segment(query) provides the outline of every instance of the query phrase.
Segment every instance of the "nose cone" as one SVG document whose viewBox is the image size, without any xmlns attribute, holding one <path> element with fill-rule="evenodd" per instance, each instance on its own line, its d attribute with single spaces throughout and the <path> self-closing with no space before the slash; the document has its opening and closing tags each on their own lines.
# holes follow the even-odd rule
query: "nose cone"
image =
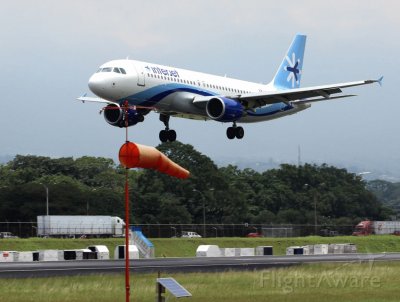
<svg viewBox="0 0 400 302">
<path fill-rule="evenodd" d="M 105 84 L 104 78 L 102 78 L 100 74 L 96 73 L 90 77 L 88 84 L 90 90 L 96 95 L 101 97 L 105 90 L 106 89 Z"/>
</svg>

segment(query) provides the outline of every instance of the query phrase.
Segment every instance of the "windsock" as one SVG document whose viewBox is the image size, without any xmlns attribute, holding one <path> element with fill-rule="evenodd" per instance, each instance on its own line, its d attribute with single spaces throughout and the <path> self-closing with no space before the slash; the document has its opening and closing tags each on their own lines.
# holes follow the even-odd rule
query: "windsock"
<svg viewBox="0 0 400 302">
<path fill-rule="evenodd" d="M 127 142 L 122 145 L 119 151 L 119 160 L 121 164 L 126 168 L 141 168 L 152 169 L 157 170 L 162 173 L 167 174 L 173 177 L 180 178 L 184 179 L 189 177 L 190 173 L 189 171 L 183 168 L 171 160 L 166 156 L 155 148 L 153 147 L 137 144 L 131 142 Z"/>
</svg>

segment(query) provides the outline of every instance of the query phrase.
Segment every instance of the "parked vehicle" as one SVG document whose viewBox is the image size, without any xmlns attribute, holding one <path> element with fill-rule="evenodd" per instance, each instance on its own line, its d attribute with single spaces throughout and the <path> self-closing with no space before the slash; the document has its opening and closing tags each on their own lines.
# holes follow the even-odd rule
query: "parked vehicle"
<svg viewBox="0 0 400 302">
<path fill-rule="evenodd" d="M 249 232 L 246 236 L 246 237 L 253 238 L 263 237 L 262 234 L 254 232 L 250 233 Z"/>
<path fill-rule="evenodd" d="M 73 238 L 78 237 L 84 238 L 91 237 L 122 237 L 124 234 L 124 229 L 125 223 L 121 218 L 108 216 L 71 216 L 46 215 L 42 216 L 37 216 L 37 233 L 39 237 L 69 237 Z"/>
<path fill-rule="evenodd" d="M 355 230 L 353 233 L 354 236 L 359 236 L 375 234 L 376 235 L 390 234 L 394 234 L 396 235 L 400 233 L 400 221 L 375 221 L 365 220 L 367 221 L 362 221 L 356 225 Z"/>
<path fill-rule="evenodd" d="M 19 237 L 14 235 L 10 232 L 0 232 L 0 239 L 12 239 L 19 238 Z"/>
<path fill-rule="evenodd" d="M 320 235 L 324 237 L 330 237 L 339 236 L 339 232 L 337 231 L 332 230 L 328 229 L 321 229 L 320 231 Z"/>
<path fill-rule="evenodd" d="M 202 236 L 195 232 L 191 232 L 183 231 L 181 235 L 181 238 L 201 238 Z"/>
</svg>

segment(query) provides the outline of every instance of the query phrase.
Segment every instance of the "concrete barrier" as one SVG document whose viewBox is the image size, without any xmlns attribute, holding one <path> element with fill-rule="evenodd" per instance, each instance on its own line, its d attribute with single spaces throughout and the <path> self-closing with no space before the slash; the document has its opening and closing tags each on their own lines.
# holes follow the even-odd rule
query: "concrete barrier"
<svg viewBox="0 0 400 302">
<path fill-rule="evenodd" d="M 59 258 L 61 258 L 64 260 L 87 260 L 94 259 L 92 260 L 98 259 L 97 254 L 97 253 L 92 251 L 89 249 L 79 249 L 75 250 L 69 250 L 59 251 Z"/>
<path fill-rule="evenodd" d="M 61 252 L 58 250 L 40 250 L 39 253 L 39 261 L 55 261 L 64 260 L 63 252 L 61 255 L 59 252 Z M 61 251 L 62 252 L 64 251 Z"/>
<path fill-rule="evenodd" d="M 303 250 L 303 255 L 313 255 L 314 253 L 314 245 L 305 245 L 307 246 L 302 246 Z"/>
<path fill-rule="evenodd" d="M 16 261 L 17 256 L 18 252 L 16 251 L 4 251 L 0 252 L 0 262 L 12 262 Z"/>
<path fill-rule="evenodd" d="M 344 253 L 357 253 L 357 246 L 355 244 L 351 244 L 352 243 L 348 244 L 345 244 L 344 247 Z"/>
<path fill-rule="evenodd" d="M 219 257 L 221 256 L 221 252 L 218 246 L 216 245 L 201 245 L 197 248 L 196 253 L 196 257 Z"/>
<path fill-rule="evenodd" d="M 116 246 L 114 253 L 114 259 L 125 259 L 125 245 L 118 245 L 120 246 Z M 129 259 L 139 259 L 139 251 L 136 245 L 129 245 Z"/>
<path fill-rule="evenodd" d="M 314 246 L 314 253 L 315 255 L 319 255 L 328 254 L 329 248 L 328 249 L 328 244 L 317 244 L 315 245 Z"/>
<path fill-rule="evenodd" d="M 286 249 L 286 255 L 303 255 L 304 253 L 303 247 L 297 246 L 291 246 Z"/>
<path fill-rule="evenodd" d="M 220 248 L 221 256 L 228 257 L 234 257 L 235 255 L 236 248 Z"/>
<path fill-rule="evenodd" d="M 110 255 L 109 250 L 106 245 L 98 245 L 94 246 L 89 246 L 88 249 L 92 251 L 97 253 L 97 259 L 102 260 L 108 260 L 110 259 Z"/>
<path fill-rule="evenodd" d="M 345 244 L 333 244 L 333 254 L 343 254 L 344 252 L 344 248 Z"/>
<path fill-rule="evenodd" d="M 255 250 L 255 255 L 259 256 L 272 255 L 273 255 L 273 247 L 271 246 L 257 246 Z"/>
<path fill-rule="evenodd" d="M 239 248 L 239 256 L 255 256 L 255 249 L 253 248 Z"/>
<path fill-rule="evenodd" d="M 34 261 L 33 258 L 33 256 L 34 252 L 30 251 L 26 251 L 22 252 L 18 252 L 17 257 L 15 260 L 15 261 L 20 262 L 30 262 Z"/>
</svg>

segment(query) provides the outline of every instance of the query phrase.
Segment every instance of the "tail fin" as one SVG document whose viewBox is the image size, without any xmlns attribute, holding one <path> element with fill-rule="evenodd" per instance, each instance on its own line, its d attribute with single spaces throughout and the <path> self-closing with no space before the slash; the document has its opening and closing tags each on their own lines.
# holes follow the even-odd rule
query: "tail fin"
<svg viewBox="0 0 400 302">
<path fill-rule="evenodd" d="M 306 35 L 296 35 L 289 48 L 282 62 L 277 71 L 272 83 L 277 89 L 286 89 L 299 88 L 300 84 L 303 62 L 304 52 L 306 41 Z"/>
</svg>

